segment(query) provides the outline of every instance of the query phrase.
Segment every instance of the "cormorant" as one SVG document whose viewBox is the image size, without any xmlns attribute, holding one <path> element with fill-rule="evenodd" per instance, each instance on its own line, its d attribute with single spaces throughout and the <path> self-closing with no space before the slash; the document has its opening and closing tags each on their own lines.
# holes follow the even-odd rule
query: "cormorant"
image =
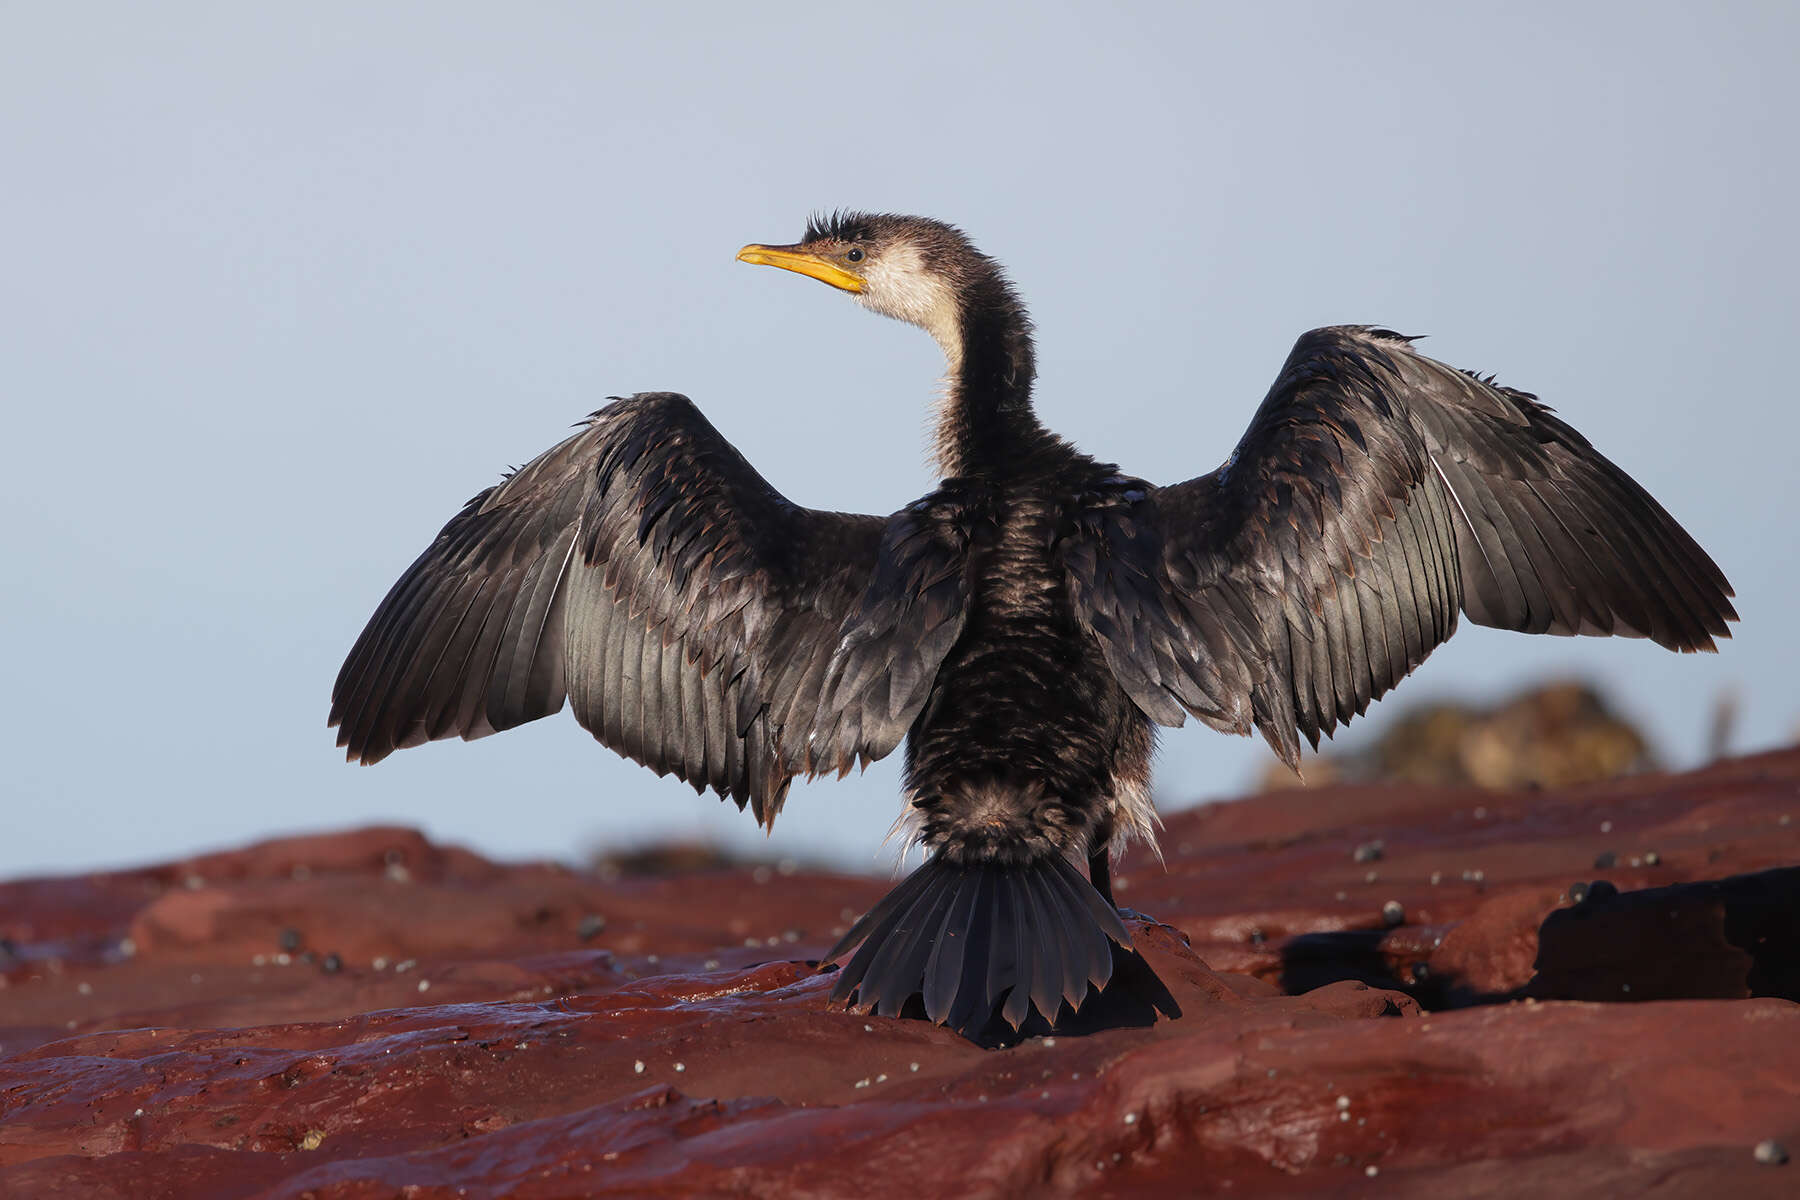
<svg viewBox="0 0 1800 1200">
<path fill-rule="evenodd" d="M 1034 1007 L 1049 1022 L 1107 984 L 1128 935 L 1111 902 L 1108 853 L 1156 824 L 1148 789 L 1153 727 L 1197 719 L 1227 733 L 1259 731 L 1287 764 L 1396 684 L 1454 631 L 1458 618 L 1529 633 L 1643 636 L 1676 651 L 1712 650 L 1735 616 L 1721 570 L 1651 496 L 1534 397 L 1421 356 L 1405 337 L 1379 327 L 1341 326 L 1304 333 L 1226 463 L 1187 482 L 1158 487 L 1087 456 L 1042 426 L 1032 412 L 1033 345 L 1028 315 L 1002 269 L 950 225 L 913 216 L 842 214 L 812 221 L 799 244 L 744 246 L 737 258 L 810 275 L 934 336 L 949 362 L 935 440 L 940 485 L 888 517 L 814 511 L 787 502 L 681 394 L 649 393 L 613 400 L 572 436 L 473 498 L 391 588 L 337 677 L 330 719 L 349 758 L 367 763 L 435 738 L 484 736 L 558 711 L 566 700 L 596 739 L 652 769 L 729 797 L 772 825 L 793 776 L 846 771 L 906 745 L 905 784 L 913 830 L 930 855 L 831 951 L 844 965 L 833 996 L 888 1015 L 912 1010 L 973 1036 L 997 1015 L 1016 1030 Z"/>
</svg>

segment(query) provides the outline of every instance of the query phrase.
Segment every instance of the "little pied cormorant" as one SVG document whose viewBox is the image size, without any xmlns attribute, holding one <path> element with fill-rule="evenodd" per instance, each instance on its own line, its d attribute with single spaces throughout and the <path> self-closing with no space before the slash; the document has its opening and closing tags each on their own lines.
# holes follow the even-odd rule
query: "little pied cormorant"
<svg viewBox="0 0 1800 1200">
<path fill-rule="evenodd" d="M 738 259 L 806 274 L 933 334 L 948 359 L 948 390 L 935 427 L 941 484 L 888 517 L 814 511 L 787 502 L 682 395 L 646 392 L 608 404 L 576 433 L 471 500 L 392 587 L 354 646 L 336 682 L 330 719 L 351 759 L 369 763 L 432 739 L 479 737 L 557 712 L 566 701 L 598 741 L 655 770 L 729 797 L 772 825 L 793 776 L 845 771 L 905 746 L 905 790 L 928 860 L 855 925 L 829 957 L 846 959 L 833 997 L 885 1015 L 917 1010 L 970 1036 L 1078 1010 L 1126 958 L 1131 938 L 1110 901 L 1109 852 L 1155 824 L 1148 791 L 1153 725 L 1180 726 L 1189 715 L 1228 733 L 1260 732 L 1286 763 L 1393 687 L 1454 631 L 1458 618 L 1526 633 L 1643 636 L 1676 651 L 1711 650 L 1735 617 L 1724 574 L 1649 494 L 1534 397 L 1423 357 L 1392 331 L 1347 325 L 1303 334 L 1225 466 L 1185 482 L 1158 487 L 1080 453 L 1034 417 L 1031 323 L 1002 269 L 950 225 L 912 216 L 845 214 L 812 223 L 799 244 L 744 247 Z"/>
</svg>

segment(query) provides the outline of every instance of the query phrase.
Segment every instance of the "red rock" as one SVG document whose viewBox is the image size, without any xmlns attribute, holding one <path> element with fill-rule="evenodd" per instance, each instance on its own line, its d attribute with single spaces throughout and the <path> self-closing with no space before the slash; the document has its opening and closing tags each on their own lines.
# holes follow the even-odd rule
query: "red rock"
<svg viewBox="0 0 1800 1200">
<path fill-rule="evenodd" d="M 1536 794 L 1358 786 L 1283 793 L 1172 817 L 1163 840 L 1167 867 L 1140 853 L 1120 870 L 1121 900 L 1168 923 L 1133 925 L 1135 939 L 1183 1011 L 1180 1018 L 984 1051 L 939 1028 L 830 1009 L 830 979 L 807 966 L 886 883 L 754 867 L 664 879 L 613 879 L 540 864 L 500 865 L 393 828 L 279 841 L 147 870 L 0 886 L 0 1195 L 176 1198 L 668 1195 L 1117 1195 L 1214 1190 L 1247 1196 L 1378 1189 L 1385 1195 L 1796 1195 L 1800 1168 L 1756 1164 L 1751 1149 L 1765 1137 L 1800 1147 L 1800 977 L 1796 910 L 1800 752 L 1780 752 L 1695 772 Z M 1570 907 L 1568 885 L 1599 876 L 1621 889 Z M 1546 1000 L 1556 995 L 1656 1001 L 1600 1004 Z M 1355 847 L 1379 839 L 1382 857 L 1358 863 Z M 1381 917 L 1390 899 L 1406 913 L 1398 928 Z"/>
</svg>

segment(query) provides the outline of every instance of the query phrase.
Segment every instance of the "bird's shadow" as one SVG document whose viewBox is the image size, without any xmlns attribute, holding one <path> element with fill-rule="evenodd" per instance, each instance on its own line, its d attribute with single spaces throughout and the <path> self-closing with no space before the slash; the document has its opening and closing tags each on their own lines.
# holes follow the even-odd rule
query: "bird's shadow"
<svg viewBox="0 0 1800 1200">
<path fill-rule="evenodd" d="M 1034 1005 L 1018 1030 L 1014 1030 L 996 1015 L 975 1034 L 965 1034 L 977 1044 L 992 1049 L 1014 1045 L 1028 1038 L 1048 1036 L 1081 1036 L 1108 1029 L 1149 1027 L 1160 1019 L 1179 1019 L 1183 1011 L 1163 981 L 1136 950 L 1112 944 L 1112 975 L 1106 986 L 1087 998 L 1077 1010 L 1064 1002 L 1054 1021 L 1046 1020 Z"/>
</svg>

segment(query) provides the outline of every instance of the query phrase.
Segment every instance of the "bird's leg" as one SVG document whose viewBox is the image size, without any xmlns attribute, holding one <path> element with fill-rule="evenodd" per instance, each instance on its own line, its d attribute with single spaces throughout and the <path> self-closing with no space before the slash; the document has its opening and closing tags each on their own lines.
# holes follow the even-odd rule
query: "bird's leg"
<svg viewBox="0 0 1800 1200">
<path fill-rule="evenodd" d="M 1090 879 L 1094 887 L 1109 904 L 1115 904 L 1111 888 L 1110 853 L 1104 845 L 1090 853 L 1088 863 Z"/>
<path fill-rule="evenodd" d="M 1134 919 L 1154 923 L 1154 919 L 1134 909 L 1119 906 L 1113 895 L 1110 862 L 1110 843 L 1113 831 L 1113 824 L 1110 818 L 1089 836 L 1088 868 L 1090 881 L 1095 890 L 1125 919 Z"/>
<path fill-rule="evenodd" d="M 1110 845 L 1113 830 L 1112 822 L 1109 817 L 1089 835 L 1088 870 L 1091 884 L 1109 904 L 1116 906 L 1111 888 Z"/>
</svg>

